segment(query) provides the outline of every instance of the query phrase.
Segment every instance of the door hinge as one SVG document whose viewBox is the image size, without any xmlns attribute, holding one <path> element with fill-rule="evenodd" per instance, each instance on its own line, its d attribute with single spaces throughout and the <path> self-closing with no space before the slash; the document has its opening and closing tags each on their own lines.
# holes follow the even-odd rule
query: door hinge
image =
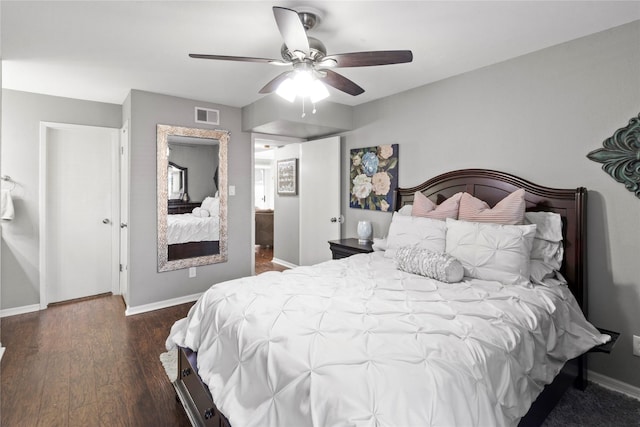
<svg viewBox="0 0 640 427">
<path fill-rule="evenodd" d="M 124 147 L 122 146 L 121 145 L 120 149 L 122 156 L 124 153 Z"/>
<path fill-rule="evenodd" d="M 124 271 L 123 264 L 119 264 L 119 271 L 122 272 Z"/>
</svg>

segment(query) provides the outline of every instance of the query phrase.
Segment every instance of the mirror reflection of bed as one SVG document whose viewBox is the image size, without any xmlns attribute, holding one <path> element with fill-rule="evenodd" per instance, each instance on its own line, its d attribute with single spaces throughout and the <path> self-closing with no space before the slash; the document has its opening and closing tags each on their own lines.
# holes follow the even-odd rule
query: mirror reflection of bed
<svg viewBox="0 0 640 427">
<path fill-rule="evenodd" d="M 171 135 L 168 140 L 168 206 L 167 227 L 168 261 L 220 254 L 220 207 L 218 195 L 217 171 L 219 164 L 218 145 L 210 140 Z"/>
</svg>

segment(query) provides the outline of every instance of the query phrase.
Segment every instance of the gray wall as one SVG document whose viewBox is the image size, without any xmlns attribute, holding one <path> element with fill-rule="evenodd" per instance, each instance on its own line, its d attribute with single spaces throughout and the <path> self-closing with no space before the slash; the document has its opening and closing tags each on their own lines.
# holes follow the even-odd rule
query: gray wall
<svg viewBox="0 0 640 427">
<path fill-rule="evenodd" d="M 299 266 L 299 208 L 299 195 L 281 195 L 277 194 L 277 169 L 274 178 L 276 180 L 274 206 L 274 258 Z M 300 159 L 300 143 L 293 143 L 280 148 L 275 151 L 275 161 L 293 158 Z"/>
<path fill-rule="evenodd" d="M 134 307 L 202 292 L 215 283 L 251 274 L 251 258 L 252 254 L 251 233 L 253 195 L 251 193 L 251 155 L 250 134 L 241 132 L 241 109 L 136 90 L 130 92 L 130 108 L 122 108 L 125 113 L 124 120 L 129 120 L 130 150 L 130 207 L 129 230 L 130 235 L 129 306 Z M 228 197 L 228 262 L 198 267 L 197 277 L 189 279 L 187 269 L 157 273 L 156 158 L 156 125 L 160 124 L 204 128 L 214 128 L 194 121 L 194 106 L 220 110 L 220 125 L 215 127 L 232 131 L 228 147 L 228 184 L 236 186 L 236 195 Z"/>
<path fill-rule="evenodd" d="M 632 334 L 640 335 L 640 262 L 640 200 L 601 170 L 601 165 L 586 159 L 586 153 L 602 146 L 603 141 L 640 112 L 640 21 L 626 25 L 432 84 L 355 108 L 355 130 L 346 134 L 343 150 L 343 171 L 348 171 L 348 149 L 381 144 L 400 143 L 399 186 L 406 187 L 417 185 L 426 179 L 450 170 L 473 167 L 503 170 L 545 186 L 569 188 L 584 186 L 588 189 L 588 229 L 589 319 L 596 325 L 622 332 L 620 340 L 611 356 L 590 354 L 590 369 L 635 386 L 640 386 L 640 358 L 632 356 Z M 373 221 L 375 237 L 386 235 L 391 214 L 350 209 L 345 196 L 342 208 L 346 218 L 343 237 L 355 236 L 357 221 L 364 218 Z M 348 174 L 342 173 L 343 194 L 348 194 Z"/>
<path fill-rule="evenodd" d="M 1 309 L 25 306 L 39 303 L 39 134 L 41 121 L 120 128 L 122 123 L 122 107 L 118 105 L 49 96 L 3 89 L 2 94 L 2 153 L 0 166 L 2 173 L 10 176 L 17 184 L 12 193 L 15 210 L 15 220 L 2 222 L 3 230 L 1 268 Z"/>
</svg>

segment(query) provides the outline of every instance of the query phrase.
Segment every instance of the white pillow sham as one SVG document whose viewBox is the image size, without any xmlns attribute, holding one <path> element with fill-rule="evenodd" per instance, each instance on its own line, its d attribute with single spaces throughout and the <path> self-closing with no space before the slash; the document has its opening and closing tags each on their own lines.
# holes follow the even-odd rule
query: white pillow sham
<svg viewBox="0 0 640 427">
<path fill-rule="evenodd" d="M 215 217 L 219 215 L 220 208 L 219 207 L 219 198 L 216 198 L 208 196 L 203 201 L 201 205 L 201 208 L 208 211 L 210 216 Z"/>
<path fill-rule="evenodd" d="M 410 216 L 412 213 L 413 205 L 409 204 L 403 206 L 397 211 L 399 215 Z"/>
<path fill-rule="evenodd" d="M 414 246 L 420 249 L 424 249 L 436 252 L 444 252 L 445 246 L 446 223 L 444 221 L 427 218 L 408 216 L 402 215 L 397 212 L 393 215 L 386 242 L 386 250 L 384 256 L 388 258 L 393 258 L 397 249 L 407 246 Z"/>
<path fill-rule="evenodd" d="M 562 220 L 559 214 L 551 212 L 525 212 L 525 224 L 534 224 L 537 226 L 531 253 L 531 277 L 534 282 L 540 282 L 549 277 L 553 277 L 556 272 L 560 270 L 564 253 L 562 241 Z"/>
<path fill-rule="evenodd" d="M 498 224 L 470 222 L 451 219 L 446 219 L 446 253 L 459 260 L 463 264 L 465 276 L 486 280 L 494 280 L 506 285 L 518 285 L 530 287 L 530 257 L 532 245 L 536 230 L 536 224 L 524 225 L 502 225 Z"/>
</svg>

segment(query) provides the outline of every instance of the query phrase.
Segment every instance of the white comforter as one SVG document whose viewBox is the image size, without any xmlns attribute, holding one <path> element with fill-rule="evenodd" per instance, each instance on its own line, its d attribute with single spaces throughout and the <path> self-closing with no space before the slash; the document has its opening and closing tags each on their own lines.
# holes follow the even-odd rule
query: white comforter
<svg viewBox="0 0 640 427">
<path fill-rule="evenodd" d="M 515 425 L 545 385 L 551 381 L 567 360 L 608 339 L 586 321 L 566 286 L 527 288 L 477 280 L 447 284 L 396 270 L 394 262 L 377 252 L 280 272 L 271 272 L 218 284 L 207 290 L 185 318 L 175 323 L 166 344 L 168 349 L 178 345 L 198 351 L 199 372 L 218 407 L 234 426 L 420 426 Z"/>
<path fill-rule="evenodd" d="M 191 214 L 176 214 L 167 216 L 168 223 L 167 232 L 167 238 L 168 244 L 175 244 L 191 242 L 206 241 L 215 241 L 219 240 L 219 216 L 205 217 L 198 217 Z"/>
</svg>

